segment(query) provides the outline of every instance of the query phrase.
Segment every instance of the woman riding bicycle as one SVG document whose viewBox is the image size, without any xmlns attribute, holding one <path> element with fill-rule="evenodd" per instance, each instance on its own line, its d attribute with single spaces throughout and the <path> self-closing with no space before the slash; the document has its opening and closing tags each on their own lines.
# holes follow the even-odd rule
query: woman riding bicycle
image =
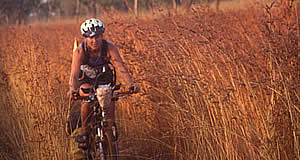
<svg viewBox="0 0 300 160">
<path fill-rule="evenodd" d="M 125 82 L 128 88 L 132 92 L 139 92 L 139 86 L 133 83 L 132 79 L 126 67 L 123 62 L 121 57 L 115 45 L 103 39 L 103 34 L 105 30 L 104 25 L 99 19 L 91 18 L 82 23 L 81 28 L 81 33 L 84 37 L 84 41 L 77 47 L 73 54 L 71 70 L 70 81 L 69 80 L 70 92 L 68 93 L 79 93 L 79 96 L 87 96 L 93 93 L 84 93 L 81 88 L 88 89 L 93 88 L 94 84 L 97 83 L 97 85 L 104 85 L 106 84 L 115 85 L 115 76 L 113 72 L 112 65 L 116 68 L 118 74 Z M 93 111 L 89 103 L 82 103 L 81 106 L 81 133 L 80 137 L 83 141 L 79 143 L 78 147 L 85 151 L 88 146 L 88 120 L 89 114 Z M 108 121 L 109 126 L 114 122 L 115 118 L 114 114 L 115 106 L 112 102 L 107 112 L 108 116 L 107 122 Z M 98 78 L 99 82 L 94 82 L 98 74 L 103 74 Z M 70 94 L 70 99 L 76 99 L 76 95 L 75 97 L 74 94 Z"/>
</svg>

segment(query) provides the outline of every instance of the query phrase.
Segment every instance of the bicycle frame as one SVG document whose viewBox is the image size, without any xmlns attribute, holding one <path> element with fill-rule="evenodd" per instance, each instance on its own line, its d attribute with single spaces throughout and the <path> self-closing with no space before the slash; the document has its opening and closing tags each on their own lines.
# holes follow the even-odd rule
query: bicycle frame
<svg viewBox="0 0 300 160">
<path fill-rule="evenodd" d="M 88 152 L 94 157 L 91 159 L 96 159 L 100 158 L 102 160 L 118 160 L 119 158 L 118 154 L 117 135 L 116 125 L 112 124 L 111 128 L 106 129 L 108 127 L 106 119 L 107 114 L 106 113 L 106 109 L 111 105 L 111 101 L 116 101 L 121 98 L 124 98 L 124 95 L 133 94 L 133 92 L 123 92 L 115 93 L 113 92 L 120 89 L 120 85 L 115 85 L 111 88 L 110 84 L 106 85 L 98 85 L 98 78 L 102 76 L 104 73 L 99 73 L 96 78 L 93 88 L 87 89 L 81 89 L 84 93 L 92 95 L 79 97 L 79 93 L 72 94 L 77 98 L 74 100 L 85 100 L 81 103 L 96 103 L 92 105 L 93 108 L 92 123 L 92 142 L 95 143 L 93 148 L 89 147 Z"/>
<path fill-rule="evenodd" d="M 88 96 L 77 96 L 76 100 L 85 100 L 81 103 L 93 103 L 91 107 L 93 108 L 92 116 L 90 124 L 91 126 L 91 143 L 88 150 L 89 155 L 93 157 L 92 159 L 110 160 L 118 160 L 119 158 L 118 154 L 117 133 L 116 125 L 113 123 L 110 127 L 106 119 L 107 117 L 107 108 L 111 106 L 112 101 L 116 101 L 121 98 L 124 98 L 124 95 L 133 94 L 130 92 L 121 92 L 115 93 L 113 92 L 120 89 L 119 85 L 112 87 L 109 85 L 99 85 L 93 89 L 92 94 Z M 84 93 L 90 93 L 92 89 L 82 89 Z"/>
</svg>

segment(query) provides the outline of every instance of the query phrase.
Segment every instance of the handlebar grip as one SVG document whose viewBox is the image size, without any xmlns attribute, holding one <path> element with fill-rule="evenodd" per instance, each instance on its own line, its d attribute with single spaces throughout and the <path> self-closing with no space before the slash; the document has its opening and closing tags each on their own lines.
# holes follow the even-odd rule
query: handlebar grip
<svg viewBox="0 0 300 160">
<path fill-rule="evenodd" d="M 136 86 L 131 86 L 129 89 L 130 94 L 134 94 L 139 92 L 139 88 L 136 88 Z"/>
<path fill-rule="evenodd" d="M 73 97 L 78 97 L 79 96 L 79 92 L 77 91 L 72 91 L 72 93 L 71 93 Z"/>
<path fill-rule="evenodd" d="M 121 84 L 117 85 L 114 85 L 112 90 L 114 91 L 119 90 L 120 90 L 121 86 Z"/>
</svg>

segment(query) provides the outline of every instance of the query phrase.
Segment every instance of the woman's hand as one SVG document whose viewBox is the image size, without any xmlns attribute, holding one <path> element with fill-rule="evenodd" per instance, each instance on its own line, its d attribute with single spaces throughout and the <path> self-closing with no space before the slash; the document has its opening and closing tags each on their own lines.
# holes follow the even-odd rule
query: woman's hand
<svg viewBox="0 0 300 160">
<path fill-rule="evenodd" d="M 70 97 L 71 100 L 76 100 L 79 95 L 79 94 L 78 90 L 68 90 L 70 91 L 66 94 Z"/>
<path fill-rule="evenodd" d="M 138 93 L 140 90 L 140 88 L 138 84 L 133 84 L 135 83 L 131 84 L 130 84 L 129 88 L 129 92 L 132 93 Z"/>
</svg>

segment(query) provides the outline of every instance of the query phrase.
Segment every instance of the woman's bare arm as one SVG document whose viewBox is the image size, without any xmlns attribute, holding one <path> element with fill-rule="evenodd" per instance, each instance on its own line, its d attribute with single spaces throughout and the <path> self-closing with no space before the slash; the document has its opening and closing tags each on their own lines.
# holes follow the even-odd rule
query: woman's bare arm
<svg viewBox="0 0 300 160">
<path fill-rule="evenodd" d="M 82 60 L 84 56 L 84 54 L 80 45 L 74 52 L 73 55 L 71 69 L 71 73 L 69 83 L 70 91 L 71 91 L 75 90 L 79 88 L 79 81 L 78 81 L 80 70 L 80 66 L 82 62 Z"/>
<path fill-rule="evenodd" d="M 134 83 L 133 82 L 129 73 L 128 70 L 123 62 L 123 61 L 117 49 L 113 44 L 109 43 L 108 46 L 108 53 L 110 57 L 111 55 L 111 61 L 115 67 L 117 71 L 117 72 L 122 78 L 128 86 L 130 86 Z"/>
</svg>

